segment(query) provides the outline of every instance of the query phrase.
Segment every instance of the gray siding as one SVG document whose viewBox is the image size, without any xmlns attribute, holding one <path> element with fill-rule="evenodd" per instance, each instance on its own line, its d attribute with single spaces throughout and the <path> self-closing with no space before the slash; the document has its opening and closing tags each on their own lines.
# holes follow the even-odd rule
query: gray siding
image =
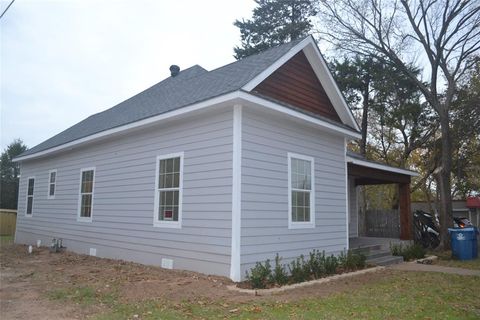
<svg viewBox="0 0 480 320">
<path fill-rule="evenodd" d="M 348 192 L 349 192 L 348 196 L 349 200 L 349 237 L 358 237 L 358 225 L 357 192 L 357 187 L 355 186 L 355 182 L 354 178 L 349 177 L 348 180 L 349 187 Z"/>
<path fill-rule="evenodd" d="M 277 252 L 286 261 L 315 249 L 324 250 L 328 253 L 337 253 L 347 247 L 346 184 L 344 138 L 326 133 L 286 119 L 279 115 L 266 114 L 261 111 L 244 108 L 242 127 L 242 205 L 241 248 L 241 271 L 242 275 L 253 266 L 255 262 L 273 258 Z M 315 161 L 315 193 L 316 227 L 309 229 L 288 229 L 288 151 L 313 157 Z"/>
<path fill-rule="evenodd" d="M 192 270 L 229 276 L 230 269 L 231 238 L 232 122 L 233 114 L 231 109 L 219 111 L 184 118 L 101 142 L 43 159 L 23 162 L 20 184 L 16 243 L 32 244 L 39 238 L 47 245 L 53 237 L 61 237 L 69 250 L 87 254 L 90 248 L 96 248 L 97 256 L 129 260 L 160 266 L 162 258 L 174 259 L 174 268 Z M 156 156 L 184 151 L 183 221 L 181 229 L 153 227 Z M 77 222 L 77 213 L 79 193 L 80 168 L 96 166 L 93 212 L 93 223 Z M 25 217 L 26 184 L 28 176 L 35 176 L 33 217 Z M 52 169 L 57 169 L 56 199 L 47 199 L 48 172 Z"/>
</svg>

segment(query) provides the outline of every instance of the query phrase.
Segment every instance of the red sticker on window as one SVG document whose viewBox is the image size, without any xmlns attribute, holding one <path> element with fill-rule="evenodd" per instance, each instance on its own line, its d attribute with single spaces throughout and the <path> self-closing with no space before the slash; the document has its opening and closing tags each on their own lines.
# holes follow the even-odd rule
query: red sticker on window
<svg viewBox="0 0 480 320">
<path fill-rule="evenodd" d="M 173 211 L 171 210 L 164 210 L 164 218 L 167 219 L 172 219 L 173 217 Z"/>
</svg>

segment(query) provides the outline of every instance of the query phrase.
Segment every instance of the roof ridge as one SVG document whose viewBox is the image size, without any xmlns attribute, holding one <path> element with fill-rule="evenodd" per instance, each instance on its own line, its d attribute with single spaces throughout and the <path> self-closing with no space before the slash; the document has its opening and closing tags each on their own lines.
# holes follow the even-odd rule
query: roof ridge
<svg viewBox="0 0 480 320">
<path fill-rule="evenodd" d="M 309 35 L 300 39 L 293 40 L 293 41 L 276 45 L 265 50 L 248 56 L 225 65 L 215 68 L 208 72 L 210 72 L 219 71 L 217 70 L 222 69 L 237 63 L 243 62 L 247 60 L 251 60 L 251 59 L 265 54 L 265 55 L 275 49 L 277 49 L 281 47 L 294 44 L 292 47 L 299 43 L 311 35 Z"/>
</svg>

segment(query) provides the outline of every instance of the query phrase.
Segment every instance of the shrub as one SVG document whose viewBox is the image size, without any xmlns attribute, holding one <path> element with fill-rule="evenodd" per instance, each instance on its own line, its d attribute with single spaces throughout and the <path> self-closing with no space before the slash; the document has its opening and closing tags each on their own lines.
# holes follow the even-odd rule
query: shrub
<svg viewBox="0 0 480 320">
<path fill-rule="evenodd" d="M 300 257 L 292 261 L 289 266 L 289 269 L 291 277 L 293 283 L 298 283 L 303 282 L 309 279 L 310 278 L 310 274 L 308 265 L 305 262 L 304 257 L 302 254 Z"/>
<path fill-rule="evenodd" d="M 283 264 L 281 264 L 281 259 L 277 252 L 275 259 L 275 265 L 272 276 L 270 281 L 271 283 L 275 283 L 281 286 L 287 283 L 288 283 L 289 278 L 287 273 Z"/>
<path fill-rule="evenodd" d="M 325 271 L 327 275 L 335 274 L 339 265 L 338 264 L 338 259 L 336 256 L 332 255 L 325 258 Z"/>
<path fill-rule="evenodd" d="M 425 249 L 420 245 L 418 244 L 404 245 L 401 243 L 397 244 L 391 244 L 390 246 L 391 254 L 395 256 L 402 256 L 405 261 L 424 258 L 426 253 Z"/>
<path fill-rule="evenodd" d="M 355 252 L 351 250 L 349 250 L 345 252 L 341 252 L 341 253 L 338 258 L 338 263 L 340 267 L 347 271 L 362 269 L 366 266 L 366 257 L 363 253 L 359 252 Z"/>
<path fill-rule="evenodd" d="M 326 256 L 324 251 L 314 250 L 309 253 L 307 262 L 303 255 L 288 264 L 288 274 L 285 265 L 281 264 L 281 258 L 277 253 L 275 259 L 275 265 L 273 271 L 269 259 L 264 264 L 257 262 L 255 266 L 251 270 L 246 272 L 246 277 L 252 287 L 262 289 L 272 285 L 284 285 L 288 283 L 300 283 L 312 279 L 316 279 L 337 273 L 339 266 L 347 271 L 360 269 L 365 267 L 366 263 L 366 255 L 352 251 L 342 252 L 338 257 L 333 255 Z"/>
<path fill-rule="evenodd" d="M 272 272 L 269 258 L 264 264 L 257 262 L 255 266 L 251 269 L 251 273 L 246 272 L 246 279 L 250 282 L 252 287 L 260 289 L 266 288 L 270 282 L 272 278 Z"/>
<path fill-rule="evenodd" d="M 309 259 L 307 262 L 307 266 L 308 264 L 310 274 L 312 274 L 315 279 L 323 277 L 325 274 L 325 252 L 320 253 L 320 251 L 318 250 L 313 250 L 309 255 Z"/>
</svg>

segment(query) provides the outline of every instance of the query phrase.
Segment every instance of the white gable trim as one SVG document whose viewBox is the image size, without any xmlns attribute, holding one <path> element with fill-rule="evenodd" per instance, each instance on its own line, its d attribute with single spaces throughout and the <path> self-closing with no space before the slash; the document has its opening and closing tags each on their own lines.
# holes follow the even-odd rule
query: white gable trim
<svg viewBox="0 0 480 320">
<path fill-rule="evenodd" d="M 392 167 L 387 165 L 376 163 L 347 156 L 346 158 L 349 163 L 355 164 L 375 169 L 377 169 L 400 174 L 412 176 L 419 176 L 419 173 L 409 170 L 400 168 Z"/>
<path fill-rule="evenodd" d="M 313 69 L 337 113 L 344 124 L 346 124 L 357 130 L 360 130 L 345 100 L 332 75 L 329 70 L 325 61 L 312 36 L 309 36 L 295 46 L 273 64 L 244 86 L 242 89 L 248 92 L 252 90 L 296 54 L 302 50 L 306 56 Z"/>
<path fill-rule="evenodd" d="M 311 37 L 307 37 L 291 49 L 283 56 L 270 66 L 245 85 L 241 89 L 249 92 L 262 82 L 275 71 L 299 52 L 309 43 L 313 40 Z"/>
<path fill-rule="evenodd" d="M 344 128 L 340 126 L 331 123 L 295 110 L 255 95 L 244 92 L 240 92 L 239 94 L 242 99 L 269 109 L 274 110 L 279 112 L 307 122 L 315 125 L 327 130 L 328 131 L 337 134 L 341 134 L 349 138 L 356 139 L 360 139 L 362 134 L 351 129 Z"/>
</svg>

